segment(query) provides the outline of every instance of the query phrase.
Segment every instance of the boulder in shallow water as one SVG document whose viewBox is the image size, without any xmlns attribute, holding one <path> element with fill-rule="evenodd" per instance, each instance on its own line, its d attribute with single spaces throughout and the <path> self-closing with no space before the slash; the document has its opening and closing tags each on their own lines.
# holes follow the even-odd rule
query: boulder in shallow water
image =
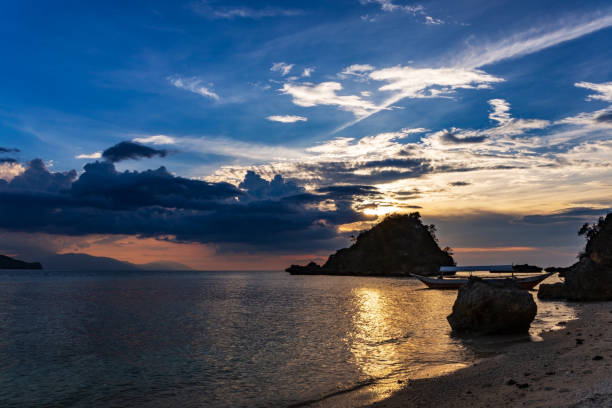
<svg viewBox="0 0 612 408">
<path fill-rule="evenodd" d="M 567 292 L 565 284 L 562 282 L 551 284 L 540 284 L 537 296 L 539 299 L 546 300 L 562 300 L 567 298 Z"/>
<path fill-rule="evenodd" d="M 293 275 L 314 275 L 323 274 L 321 266 L 314 262 L 311 262 L 305 266 L 296 265 L 292 265 L 284 270 Z"/>
<path fill-rule="evenodd" d="M 479 278 L 470 278 L 469 282 L 459 289 L 457 298 L 453 306 L 453 311 L 447 318 L 454 332 L 482 335 L 489 334 L 522 333 L 527 332 L 537 312 L 537 306 L 531 294 L 527 291 L 520 289 L 517 283 L 508 278 L 508 282 L 496 283 L 487 282 Z"/>
</svg>

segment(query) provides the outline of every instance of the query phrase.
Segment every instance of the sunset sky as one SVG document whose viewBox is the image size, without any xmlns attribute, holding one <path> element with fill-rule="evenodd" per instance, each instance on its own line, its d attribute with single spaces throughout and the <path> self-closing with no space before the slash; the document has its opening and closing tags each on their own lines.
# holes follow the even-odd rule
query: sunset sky
<svg viewBox="0 0 612 408">
<path fill-rule="evenodd" d="M 0 252 L 36 261 L 36 254 L 80 252 L 139 263 L 170 259 L 201 269 L 282 269 L 291 263 L 322 262 L 330 252 L 350 244 L 350 235 L 364 229 L 388 213 L 420 211 L 425 223 L 435 223 L 441 247 L 452 246 L 459 264 L 529 262 L 544 266 L 572 264 L 584 241 L 576 233 L 580 226 L 612 211 L 612 9 L 609 1 L 426 1 L 380 0 L 296 1 L 190 1 L 96 2 L 4 2 L 0 7 L 1 86 L 0 91 Z"/>
</svg>

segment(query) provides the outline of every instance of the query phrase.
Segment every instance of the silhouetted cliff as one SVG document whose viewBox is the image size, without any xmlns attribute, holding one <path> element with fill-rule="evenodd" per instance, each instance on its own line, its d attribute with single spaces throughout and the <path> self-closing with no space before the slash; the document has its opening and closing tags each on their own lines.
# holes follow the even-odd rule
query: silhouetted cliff
<svg viewBox="0 0 612 408">
<path fill-rule="evenodd" d="M 440 266 L 449 266 L 455 264 L 449 250 L 440 249 L 434 235 L 435 229 L 433 225 L 426 226 L 421 222 L 420 214 L 418 212 L 409 214 L 394 214 L 387 217 L 380 223 L 369 230 L 359 234 L 354 244 L 331 255 L 322 267 L 312 262 L 306 266 L 293 265 L 285 270 L 292 274 L 368 275 L 387 275 L 402 276 L 414 273 L 425 275 L 438 274 Z"/>
<path fill-rule="evenodd" d="M 18 260 L 4 255 L 0 255 L 0 269 L 42 269 L 42 265 L 38 262 L 31 263 Z"/>
</svg>

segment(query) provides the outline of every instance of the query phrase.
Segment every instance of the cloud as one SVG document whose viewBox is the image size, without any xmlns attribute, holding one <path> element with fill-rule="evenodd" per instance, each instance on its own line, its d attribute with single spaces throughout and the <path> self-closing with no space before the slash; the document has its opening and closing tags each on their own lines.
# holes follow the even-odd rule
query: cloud
<svg viewBox="0 0 612 408">
<path fill-rule="evenodd" d="M 467 186 L 471 184 L 471 183 L 464 181 L 457 181 L 453 182 L 450 182 L 449 185 L 452 186 L 458 187 L 463 186 Z"/>
<path fill-rule="evenodd" d="M 207 87 L 202 85 L 203 80 L 197 77 L 185 78 L 178 76 L 171 76 L 167 78 L 170 83 L 177 88 L 186 90 L 193 93 L 218 101 L 220 100 L 220 97 L 214 92 Z"/>
<path fill-rule="evenodd" d="M 513 35 L 507 35 L 503 40 L 486 44 L 480 44 L 471 48 L 460 54 L 456 60 L 455 66 L 467 68 L 477 68 L 509 59 L 531 54 L 567 41 L 573 40 L 608 27 L 612 26 L 612 14 L 599 17 L 572 21 L 571 23 L 565 22 L 563 26 L 552 27 L 548 26 L 537 30 L 532 29 Z"/>
<path fill-rule="evenodd" d="M 367 64 L 354 64 L 345 68 L 341 73 L 341 75 L 349 75 L 356 76 L 360 77 L 366 74 L 367 72 L 372 71 L 376 68 L 371 65 Z"/>
<path fill-rule="evenodd" d="M 214 183 L 173 176 L 163 167 L 156 170 L 118 172 L 111 162 L 88 163 L 77 180 L 76 172 L 56 173 L 47 170 L 40 159 L 31 162 L 25 172 L 8 183 L 0 184 L 0 228 L 11 231 L 36 232 L 79 236 L 93 234 L 135 235 L 179 242 L 213 243 L 221 248 L 246 248 L 250 251 L 269 251 L 277 252 L 326 248 L 339 245 L 342 240 L 337 231 L 338 225 L 372 219 L 351 209 L 350 203 L 332 191 L 309 195 L 297 184 L 278 175 L 268 181 L 254 173 L 247 173 L 239 188 L 227 183 Z M 335 200 L 333 208 L 317 205 L 325 200 Z M 309 196 L 306 201 L 298 199 L 305 195 Z"/>
<path fill-rule="evenodd" d="M 403 5 L 399 5 L 395 4 L 392 0 L 360 0 L 360 4 L 367 4 L 372 3 L 379 4 L 382 11 L 392 12 L 399 11 L 414 14 L 422 10 L 423 10 L 423 6 L 419 5 L 411 6 Z"/>
<path fill-rule="evenodd" d="M 588 89 L 597 92 L 587 96 L 587 100 L 601 100 L 609 102 L 612 102 L 612 82 L 601 83 L 580 82 L 573 84 L 577 87 L 580 87 Z"/>
<path fill-rule="evenodd" d="M 284 76 L 288 75 L 294 66 L 294 64 L 287 64 L 283 62 L 276 62 L 278 63 L 273 63 L 269 71 L 278 72 L 282 75 L 280 76 Z"/>
<path fill-rule="evenodd" d="M 559 123 L 576 125 L 589 127 L 592 128 L 602 128 L 604 129 L 612 127 L 612 106 L 592 112 L 584 112 L 572 117 L 562 119 Z M 608 102 L 612 102 L 612 82 L 601 83 L 579 82 L 574 84 L 575 86 L 592 90 L 596 92 L 595 94 L 588 95 L 586 99 L 589 100 L 600 100 Z"/>
<path fill-rule="evenodd" d="M 314 73 L 315 68 L 309 67 L 305 68 L 304 69 L 301 76 L 304 77 L 310 77 L 312 73 L 313 71 Z"/>
<path fill-rule="evenodd" d="M 168 154 L 168 151 L 163 149 L 155 149 L 136 143 L 124 141 L 119 143 L 118 144 L 107 149 L 102 153 L 102 157 L 108 161 L 114 163 L 129 159 L 133 159 L 137 160 L 143 158 L 151 158 L 155 156 L 164 157 Z"/>
<path fill-rule="evenodd" d="M 3 164 L 14 164 L 18 163 L 17 159 L 13 158 L 0 158 L 0 165 Z"/>
<path fill-rule="evenodd" d="M 268 7 L 257 9 L 246 7 L 215 7 L 209 4 L 209 2 L 205 0 L 200 0 L 191 4 L 192 10 L 198 14 L 209 18 L 222 19 L 234 19 L 239 18 L 252 19 L 256 19 L 278 17 L 289 17 L 302 15 L 304 11 L 297 9 L 288 9 Z"/>
<path fill-rule="evenodd" d="M 470 136 L 458 137 L 450 131 L 442 131 L 440 136 L 440 140 L 444 143 L 451 144 L 464 144 L 479 143 L 483 142 L 486 138 L 486 136 Z"/>
<path fill-rule="evenodd" d="M 272 121 L 284 123 L 294 123 L 300 121 L 307 121 L 307 118 L 302 116 L 290 115 L 271 115 L 273 116 L 269 116 L 265 119 Z"/>
<path fill-rule="evenodd" d="M 134 138 L 133 142 L 145 144 L 162 145 L 168 145 L 177 143 L 174 138 L 164 135 L 153 135 L 153 136 Z"/>
<path fill-rule="evenodd" d="M 0 154 L 3 153 L 16 153 L 20 152 L 20 150 L 15 148 L 8 148 L 0 147 Z"/>
<path fill-rule="evenodd" d="M 102 157 L 102 152 L 93 152 L 95 153 L 87 154 L 80 154 L 74 157 L 77 159 L 98 159 Z"/>
<path fill-rule="evenodd" d="M 430 25 L 439 25 L 444 24 L 444 21 L 440 19 L 431 17 L 432 16 L 425 16 L 425 24 Z"/>
<path fill-rule="evenodd" d="M 549 214 L 525 215 L 521 220 L 526 223 L 533 224 L 565 223 L 570 222 L 575 222 L 577 226 L 582 222 L 594 220 L 599 216 L 612 212 L 612 207 L 604 208 L 582 207 L 575 207 Z"/>
<path fill-rule="evenodd" d="M 342 85 L 338 82 L 324 82 L 319 84 L 305 83 L 299 84 L 285 83 L 280 92 L 292 96 L 293 103 L 299 106 L 306 107 L 312 107 L 320 105 L 326 105 L 335 106 L 342 110 L 350 112 L 359 117 L 364 117 L 382 109 L 370 101 L 364 99 L 357 95 L 338 95 L 336 92 L 342 90 Z"/>
<path fill-rule="evenodd" d="M 492 99 L 488 101 L 493 109 L 489 114 L 489 119 L 497 122 L 501 125 L 510 121 L 510 106 L 508 102 L 502 99 Z"/>
</svg>

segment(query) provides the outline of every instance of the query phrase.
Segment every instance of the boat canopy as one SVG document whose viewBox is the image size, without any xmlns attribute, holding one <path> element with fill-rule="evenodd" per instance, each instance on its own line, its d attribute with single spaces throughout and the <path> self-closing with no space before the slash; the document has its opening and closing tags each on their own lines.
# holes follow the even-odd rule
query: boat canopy
<svg viewBox="0 0 612 408">
<path fill-rule="evenodd" d="M 440 272 L 452 272 L 471 271 L 469 272 L 478 271 L 501 272 L 513 272 L 513 265 L 483 265 L 479 266 L 440 266 Z"/>
</svg>

